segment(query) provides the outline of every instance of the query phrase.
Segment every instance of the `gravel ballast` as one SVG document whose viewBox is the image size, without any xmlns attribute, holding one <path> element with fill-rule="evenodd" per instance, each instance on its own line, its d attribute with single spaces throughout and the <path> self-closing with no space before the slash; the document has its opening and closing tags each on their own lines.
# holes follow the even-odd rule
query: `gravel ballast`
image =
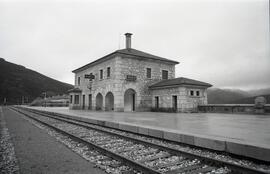
<svg viewBox="0 0 270 174">
<path fill-rule="evenodd" d="M 104 172 L 96 168 L 90 163 L 85 160 L 73 152 L 65 146 L 57 141 L 52 137 L 42 130 L 36 127 L 21 117 L 19 114 L 4 107 L 3 108 L 3 114 L 13 142 L 20 169 L 20 173 L 24 174 L 37 173 L 53 173 L 62 174 L 71 173 L 82 174 L 86 173 L 97 174 L 103 174 Z"/>
<path fill-rule="evenodd" d="M 8 129 L 6 126 L 6 123 L 3 116 L 2 108 L 0 106 L 0 173 L 3 174 L 10 174 L 8 173 L 18 174 L 19 172 L 19 168 L 16 157 L 14 147 L 11 141 Z"/>
</svg>

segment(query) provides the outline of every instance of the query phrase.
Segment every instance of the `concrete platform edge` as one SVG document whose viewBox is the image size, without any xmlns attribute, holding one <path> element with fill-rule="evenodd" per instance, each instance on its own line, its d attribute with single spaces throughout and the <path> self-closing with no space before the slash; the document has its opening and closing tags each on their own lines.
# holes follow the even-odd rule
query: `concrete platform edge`
<svg viewBox="0 0 270 174">
<path fill-rule="evenodd" d="M 65 117 L 87 122 L 90 123 L 108 127 L 110 128 L 114 128 L 144 135 L 147 135 L 168 140 L 186 144 L 219 151 L 251 158 L 270 162 L 270 148 L 259 147 L 254 145 L 243 144 L 234 142 L 227 141 L 220 139 L 216 139 L 198 135 L 192 135 L 176 132 L 165 130 L 161 130 L 149 127 L 129 124 L 123 123 L 118 123 L 110 121 L 99 120 L 90 118 L 86 118 L 59 113 L 46 111 L 42 111 L 49 113 L 59 114 Z"/>
</svg>

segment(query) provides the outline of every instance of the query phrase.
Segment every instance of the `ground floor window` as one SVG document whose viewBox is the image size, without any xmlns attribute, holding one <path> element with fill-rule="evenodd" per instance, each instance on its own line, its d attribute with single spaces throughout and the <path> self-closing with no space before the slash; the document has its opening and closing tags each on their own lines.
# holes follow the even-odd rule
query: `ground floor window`
<svg viewBox="0 0 270 174">
<path fill-rule="evenodd" d="M 75 95 L 75 99 L 74 104 L 79 104 L 79 95 Z"/>
<path fill-rule="evenodd" d="M 83 95 L 83 102 L 82 100 L 83 104 L 82 107 L 84 110 L 85 106 L 85 95 Z"/>
<path fill-rule="evenodd" d="M 92 110 L 92 94 L 89 94 L 88 99 L 89 99 L 88 102 L 88 109 L 91 110 Z"/>
<path fill-rule="evenodd" d="M 177 108 L 177 96 L 172 96 L 172 108 L 176 110 Z"/>
<path fill-rule="evenodd" d="M 159 108 L 159 97 L 157 95 L 155 98 L 155 108 Z"/>
<path fill-rule="evenodd" d="M 71 105 L 73 101 L 73 96 L 71 94 L 70 96 L 70 101 Z"/>
</svg>

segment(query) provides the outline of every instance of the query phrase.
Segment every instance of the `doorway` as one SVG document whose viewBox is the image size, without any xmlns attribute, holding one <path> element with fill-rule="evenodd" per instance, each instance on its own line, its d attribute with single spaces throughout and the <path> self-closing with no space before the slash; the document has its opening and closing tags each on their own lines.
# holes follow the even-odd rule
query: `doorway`
<svg viewBox="0 0 270 174">
<path fill-rule="evenodd" d="M 89 99 L 88 104 L 88 109 L 91 110 L 92 110 L 92 94 L 89 94 L 88 99 Z"/>
<path fill-rule="evenodd" d="M 172 96 L 172 106 L 174 111 L 176 112 L 177 110 L 177 96 L 173 95 L 175 96 Z"/>
<path fill-rule="evenodd" d="M 83 98 L 82 109 L 85 109 L 85 95 L 83 95 Z"/>
<path fill-rule="evenodd" d="M 131 89 L 129 89 L 125 91 L 124 98 L 124 111 L 135 111 L 136 109 L 136 94 L 135 90 Z"/>
<path fill-rule="evenodd" d="M 113 111 L 114 109 L 114 97 L 112 92 L 108 92 L 105 97 L 105 110 L 108 111 Z"/>
<path fill-rule="evenodd" d="M 103 106 L 103 97 L 101 93 L 98 93 L 96 97 L 96 110 L 102 110 Z"/>
</svg>

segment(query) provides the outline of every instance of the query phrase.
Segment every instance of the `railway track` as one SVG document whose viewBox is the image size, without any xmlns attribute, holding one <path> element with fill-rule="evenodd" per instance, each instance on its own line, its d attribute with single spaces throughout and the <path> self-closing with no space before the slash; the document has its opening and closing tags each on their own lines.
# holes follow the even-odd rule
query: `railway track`
<svg viewBox="0 0 270 174">
<path fill-rule="evenodd" d="M 94 149 L 108 157 L 117 161 L 113 164 L 117 167 L 121 166 L 121 165 L 129 167 L 120 173 L 150 173 L 161 174 L 159 173 L 171 174 L 186 173 L 184 174 L 209 173 L 268 173 L 270 171 L 257 169 L 247 166 L 245 166 L 234 163 L 200 155 L 189 152 L 182 149 L 178 149 L 166 144 L 148 140 L 152 138 L 142 138 L 140 136 L 122 131 L 109 128 L 106 128 L 81 121 L 67 118 L 60 114 L 51 113 L 24 108 L 12 108 L 12 109 L 54 130 L 55 131 L 65 135 L 77 142 L 85 144 L 91 148 Z"/>
</svg>

